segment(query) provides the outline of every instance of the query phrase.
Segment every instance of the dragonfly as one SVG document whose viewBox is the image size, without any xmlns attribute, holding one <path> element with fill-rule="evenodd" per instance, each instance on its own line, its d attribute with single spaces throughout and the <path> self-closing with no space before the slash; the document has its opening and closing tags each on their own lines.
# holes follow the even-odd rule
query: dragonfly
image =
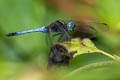
<svg viewBox="0 0 120 80">
<path fill-rule="evenodd" d="M 73 22 L 69 21 L 71 22 L 65 23 L 64 21 L 60 20 L 56 20 L 56 21 L 47 26 L 44 26 L 36 29 L 28 30 L 21 31 L 17 32 L 14 32 L 6 34 L 6 36 L 10 37 L 15 36 L 21 35 L 34 32 L 40 32 L 48 34 L 50 38 L 51 42 L 52 46 L 53 44 L 53 37 L 54 37 L 58 35 L 62 35 L 61 38 L 65 33 L 70 39 L 70 37 L 67 32 L 67 31 L 72 30 L 72 29 L 74 26 Z M 55 33 L 52 37 L 51 35 L 51 32 L 55 32 L 56 34 Z M 59 41 L 60 41 L 60 40 L 59 39 Z"/>
<path fill-rule="evenodd" d="M 91 39 L 96 37 L 98 35 L 96 35 L 99 30 L 104 31 L 108 31 L 109 26 L 105 23 L 93 22 L 85 23 L 87 22 L 77 21 L 72 20 L 68 21 L 60 20 L 55 20 L 57 21 L 53 22 L 47 26 L 44 26 L 36 29 L 28 30 L 17 32 L 9 33 L 5 35 L 9 37 L 21 35 L 34 32 L 41 32 L 45 34 L 48 34 L 50 38 L 51 45 L 52 47 L 51 46 L 51 51 L 49 56 L 48 67 L 49 68 L 55 65 L 59 66 L 60 65 L 67 65 L 69 64 L 69 60 L 72 58 L 72 54 L 73 54 L 77 53 L 75 52 L 70 53 L 70 55 L 66 55 L 66 53 L 68 53 L 67 49 L 63 46 L 55 44 L 54 45 L 54 41 L 53 38 L 57 36 L 59 36 L 58 38 L 58 42 L 65 41 L 71 41 L 72 38 L 80 37 L 80 39 L 89 38 Z M 56 34 L 51 34 L 54 32 Z"/>
<path fill-rule="evenodd" d="M 102 30 L 106 30 L 108 27 L 109 26 L 105 23 L 91 22 L 87 23 L 80 21 L 71 21 L 73 20 L 68 21 L 60 20 L 56 20 L 56 21 L 51 23 L 50 25 L 41 27 L 36 29 L 28 30 L 24 30 L 24 31 L 9 33 L 5 35 L 8 36 L 8 37 L 21 35 L 34 32 L 41 32 L 49 35 L 51 43 L 51 45 L 55 45 L 54 44 L 53 38 L 57 36 L 59 36 L 58 41 L 58 42 L 63 41 L 70 41 L 72 38 L 79 37 L 82 39 L 85 38 L 92 38 L 96 37 L 97 30 L 96 30 L 94 26 L 98 26 L 96 27 Z M 56 33 L 52 35 L 52 32 Z"/>
</svg>

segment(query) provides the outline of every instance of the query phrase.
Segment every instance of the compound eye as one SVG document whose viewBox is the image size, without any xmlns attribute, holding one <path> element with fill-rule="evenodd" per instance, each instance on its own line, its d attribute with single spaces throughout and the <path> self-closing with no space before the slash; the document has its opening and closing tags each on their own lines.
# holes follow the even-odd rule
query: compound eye
<svg viewBox="0 0 120 80">
<path fill-rule="evenodd" d="M 68 26 L 68 30 L 72 30 L 75 26 L 73 22 L 71 22 L 73 21 L 69 22 L 67 26 Z"/>
</svg>

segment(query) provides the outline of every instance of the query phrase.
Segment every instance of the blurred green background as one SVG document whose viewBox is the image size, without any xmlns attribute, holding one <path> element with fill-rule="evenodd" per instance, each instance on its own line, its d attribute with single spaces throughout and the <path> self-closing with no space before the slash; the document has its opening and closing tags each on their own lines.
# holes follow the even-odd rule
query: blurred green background
<svg viewBox="0 0 120 80">
<path fill-rule="evenodd" d="M 21 75 L 22 74 L 26 74 L 27 70 L 29 72 L 29 70 L 33 69 L 33 73 L 35 69 L 36 73 L 37 76 L 37 69 L 39 75 L 41 71 L 43 69 L 45 69 L 48 61 L 48 57 L 49 55 L 50 49 L 49 45 L 46 44 L 46 34 L 40 33 L 35 33 L 29 34 L 13 37 L 6 37 L 5 34 L 11 32 L 21 31 L 24 30 L 37 28 L 41 27 L 45 25 L 49 25 L 52 22 L 56 20 L 68 20 L 74 18 L 78 18 L 86 21 L 93 18 L 99 21 L 107 23 L 110 27 L 110 31 L 108 33 L 104 34 L 103 38 L 99 39 L 99 41 L 95 42 L 98 48 L 110 53 L 115 53 L 119 56 L 120 46 L 119 39 L 120 27 L 120 0 L 69 0 L 19 0 L 0 0 L 0 80 L 30 80 L 28 79 L 21 79 L 21 77 L 26 77 Z M 98 54 L 92 54 L 90 55 L 82 55 L 72 60 L 69 68 L 67 68 L 63 69 L 69 72 L 87 64 L 89 64 L 95 62 L 111 60 L 108 58 Z M 87 73 L 83 76 L 87 76 L 92 73 Z M 34 74 L 29 74 L 28 74 L 30 76 Z M 34 79 L 32 80 L 36 80 L 38 79 Z M 80 76 L 75 77 L 76 78 Z M 88 80 L 87 77 L 86 80 Z M 81 16 L 83 15 L 84 17 Z M 103 79 L 106 80 L 108 79 Z"/>
</svg>

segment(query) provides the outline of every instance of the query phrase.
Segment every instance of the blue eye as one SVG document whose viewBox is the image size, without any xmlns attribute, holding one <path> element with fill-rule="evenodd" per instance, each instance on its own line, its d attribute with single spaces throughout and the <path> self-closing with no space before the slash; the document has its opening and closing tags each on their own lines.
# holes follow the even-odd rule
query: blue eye
<svg viewBox="0 0 120 80">
<path fill-rule="evenodd" d="M 68 30 L 72 30 L 74 26 L 74 24 L 71 20 L 67 25 L 68 26 Z"/>
</svg>

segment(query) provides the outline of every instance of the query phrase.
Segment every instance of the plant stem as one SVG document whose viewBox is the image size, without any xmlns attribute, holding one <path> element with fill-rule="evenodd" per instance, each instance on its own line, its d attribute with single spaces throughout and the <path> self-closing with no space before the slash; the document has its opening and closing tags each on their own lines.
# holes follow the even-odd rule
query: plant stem
<svg viewBox="0 0 120 80">
<path fill-rule="evenodd" d="M 110 65 L 117 64 L 117 62 L 113 61 L 103 61 L 105 62 L 101 62 L 89 64 L 79 68 L 70 73 L 66 76 L 63 78 L 65 78 L 69 77 L 77 73 L 82 71 L 91 70 L 96 68 L 100 68 L 109 66 Z"/>
<path fill-rule="evenodd" d="M 105 52 L 101 50 L 99 50 L 100 53 L 116 61 L 120 63 L 120 58 L 116 56 L 110 55 L 110 54 Z"/>
</svg>

